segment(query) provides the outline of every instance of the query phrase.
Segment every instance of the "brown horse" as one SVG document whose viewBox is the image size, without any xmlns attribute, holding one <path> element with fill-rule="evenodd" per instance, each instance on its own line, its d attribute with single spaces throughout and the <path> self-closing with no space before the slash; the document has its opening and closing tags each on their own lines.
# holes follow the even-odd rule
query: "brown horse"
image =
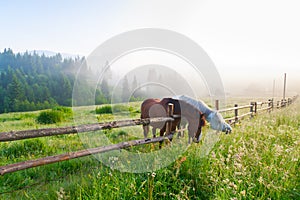
<svg viewBox="0 0 300 200">
<path fill-rule="evenodd" d="M 182 116 L 186 119 L 188 123 L 188 129 L 189 137 L 188 141 L 190 144 L 190 139 L 193 138 L 195 142 L 199 142 L 199 138 L 201 134 L 201 129 L 205 124 L 205 119 L 204 115 L 193 106 L 183 101 L 170 98 L 165 98 L 161 100 L 157 99 L 148 99 L 143 102 L 141 106 L 141 118 L 143 119 L 147 118 L 160 117 L 167 117 L 167 107 L 170 102 L 174 105 L 174 110 L 173 114 L 181 117 L 179 117 L 174 119 L 171 123 L 171 134 L 173 134 L 180 123 Z M 149 123 L 153 127 L 152 130 L 153 137 L 157 136 L 156 135 L 156 129 L 159 128 L 160 130 L 160 136 L 163 136 L 166 130 L 166 123 L 164 122 Z M 144 125 L 143 128 L 144 132 L 144 136 L 146 139 L 149 131 L 149 125 Z"/>
</svg>

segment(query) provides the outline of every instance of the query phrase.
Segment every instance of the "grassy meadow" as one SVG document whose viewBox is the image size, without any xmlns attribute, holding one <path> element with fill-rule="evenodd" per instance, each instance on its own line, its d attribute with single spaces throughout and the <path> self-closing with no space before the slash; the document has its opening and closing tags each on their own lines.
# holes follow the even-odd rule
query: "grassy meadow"
<svg viewBox="0 0 300 200">
<path fill-rule="evenodd" d="M 207 137 L 208 128 L 204 128 L 204 136 L 199 144 L 192 143 L 186 151 L 178 156 L 176 160 L 167 166 L 159 170 L 140 173 L 121 172 L 114 168 L 110 168 L 104 165 L 92 156 L 84 157 L 76 159 L 34 168 L 0 176 L 0 199 L 110 199 L 300 199 L 300 113 L 300 101 L 296 102 L 287 108 L 259 114 L 251 120 L 246 118 L 238 124 L 233 127 L 233 131 L 230 135 L 221 134 L 217 142 L 211 146 L 211 151 L 203 154 L 203 146 Z M 0 143 L 0 166 L 26 160 L 78 150 L 86 148 L 78 134 L 74 134 Z M 38 124 L 36 119 L 40 111 L 35 112 L 0 114 L 0 132 L 51 127 L 60 127 L 74 125 L 74 121 L 71 118 L 59 123 L 50 125 Z M 116 129 L 105 131 L 105 135 L 114 143 L 140 138 L 143 138 L 142 127 L 128 127 L 121 129 Z M 121 108 L 119 114 L 95 114 L 95 107 L 82 107 L 80 113 L 81 121 L 76 123 L 88 123 L 91 118 L 101 121 L 108 121 L 124 118 Z M 158 151 L 158 144 L 150 144 L 142 147 L 136 147 L 126 150 L 137 152 Z M 128 108 L 128 113 L 124 117 L 136 118 L 140 115 L 138 111 L 140 103 L 132 103 Z M 169 145 L 163 145 L 166 150 Z M 179 139 L 174 139 L 177 144 Z M 180 140 L 186 141 L 186 137 Z"/>
</svg>

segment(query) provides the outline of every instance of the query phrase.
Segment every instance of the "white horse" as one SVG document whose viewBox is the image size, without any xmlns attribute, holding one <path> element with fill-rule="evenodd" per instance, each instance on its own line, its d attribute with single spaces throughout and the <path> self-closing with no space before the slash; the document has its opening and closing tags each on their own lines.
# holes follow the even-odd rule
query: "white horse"
<svg viewBox="0 0 300 200">
<path fill-rule="evenodd" d="M 199 101 L 192 98 L 184 95 L 179 95 L 181 96 L 176 96 L 172 98 L 184 101 L 187 103 L 192 105 L 205 115 L 206 120 L 209 122 L 212 129 L 222 131 L 228 133 L 232 131 L 232 130 L 231 126 L 227 123 L 225 121 L 221 114 L 217 111 L 210 108 L 202 101 Z"/>
</svg>

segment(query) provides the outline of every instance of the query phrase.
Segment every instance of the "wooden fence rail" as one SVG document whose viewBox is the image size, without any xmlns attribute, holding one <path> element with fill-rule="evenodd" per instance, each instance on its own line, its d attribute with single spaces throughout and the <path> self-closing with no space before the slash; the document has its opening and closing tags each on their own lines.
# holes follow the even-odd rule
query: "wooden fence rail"
<svg viewBox="0 0 300 200">
<path fill-rule="evenodd" d="M 261 102 L 252 102 L 248 105 L 237 106 L 239 105 L 235 103 L 234 107 L 228 108 L 223 109 L 219 110 L 219 100 L 216 100 L 215 105 L 216 109 L 221 113 L 230 112 L 230 111 L 234 111 L 234 117 L 229 117 L 225 118 L 225 121 L 229 122 L 231 124 L 237 123 L 240 119 L 242 119 L 247 116 L 251 116 L 252 117 L 260 112 L 267 111 L 271 111 L 275 108 L 279 109 L 280 108 L 285 107 L 291 104 L 297 99 L 298 95 L 291 98 L 286 99 L 286 100 L 277 101 L 277 105 L 275 107 L 274 104 L 274 100 L 272 99 L 267 100 L 269 101 Z M 250 109 L 249 112 L 239 115 L 239 110 L 243 110 L 241 109 Z"/>
<path fill-rule="evenodd" d="M 75 126 L 66 127 L 58 128 L 54 128 L 36 129 L 32 130 L 16 131 L 4 132 L 0 133 L 0 142 L 8 141 L 12 141 L 33 138 L 51 136 L 77 133 L 94 131 L 101 130 L 116 128 L 126 127 L 127 126 L 146 125 L 152 122 L 162 122 L 173 121 L 173 118 L 169 117 L 164 118 L 138 119 L 126 120 L 109 122 L 101 123 L 90 124 Z"/>
<path fill-rule="evenodd" d="M 51 128 L 32 130 L 16 131 L 4 132 L 0 133 L 0 142 L 19 140 L 33 138 L 58 135 L 79 133 L 82 132 L 86 132 L 131 126 L 142 125 L 147 125 L 153 122 L 167 122 L 167 133 L 165 137 L 159 137 L 151 139 L 142 139 L 123 142 L 116 144 L 88 149 L 58 155 L 50 156 L 33 160 L 25 161 L 4 166 L 0 166 L 0 175 L 39 166 L 72 159 L 90 155 L 120 149 L 152 143 L 161 142 L 172 137 L 172 135 L 168 134 L 170 129 L 171 123 L 177 116 L 173 116 L 173 105 L 168 105 L 168 117 L 160 118 L 139 119 L 125 120 L 101 123 L 83 125 L 57 128 Z M 248 105 L 239 106 L 236 104 L 231 108 L 219 110 L 220 113 L 234 111 L 234 117 L 225 118 L 225 120 L 232 124 L 247 116 L 251 116 L 252 117 L 259 112 L 266 111 L 270 111 L 275 108 L 280 108 L 288 106 L 295 101 L 298 96 L 295 96 L 286 100 L 277 101 L 277 105 L 274 106 L 273 98 L 265 102 L 252 102 Z M 240 115 L 238 111 L 243 109 L 249 109 L 250 111 Z M 216 108 L 218 111 L 219 105 L 219 101 L 216 101 Z M 266 107 L 262 106 L 266 105 Z"/>
<path fill-rule="evenodd" d="M 2 175 L 26 169 L 35 167 L 54 163 L 69 160 L 94 154 L 102 153 L 114 150 L 118 150 L 130 147 L 148 144 L 153 143 L 161 142 L 165 140 L 173 138 L 172 137 L 171 133 L 170 135 L 166 135 L 165 137 L 159 137 L 148 139 L 142 139 L 123 142 L 106 146 L 99 147 L 81 150 L 80 151 L 72 152 L 67 153 L 58 155 L 45 157 L 33 160 L 30 160 L 16 163 L 7 165 L 5 166 L 0 166 L 0 175 Z"/>
</svg>

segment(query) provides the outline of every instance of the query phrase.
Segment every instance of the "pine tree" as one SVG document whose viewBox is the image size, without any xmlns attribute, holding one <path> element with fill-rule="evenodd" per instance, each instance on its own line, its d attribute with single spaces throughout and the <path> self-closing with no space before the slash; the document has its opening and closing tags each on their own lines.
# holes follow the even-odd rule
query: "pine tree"
<svg viewBox="0 0 300 200">
<path fill-rule="evenodd" d="M 128 80 L 126 75 L 123 80 L 122 89 L 122 95 L 121 97 L 123 102 L 127 102 L 129 100 L 130 94 L 129 95 L 130 90 Z"/>
<path fill-rule="evenodd" d="M 100 86 L 101 92 L 108 101 L 109 99 L 110 93 L 108 83 L 106 79 L 107 78 L 104 78 Z"/>
<path fill-rule="evenodd" d="M 134 91 L 133 96 L 135 99 L 137 97 L 136 90 L 138 89 L 138 85 L 137 80 L 135 74 L 134 76 L 132 84 L 132 87 L 131 87 L 133 91 Z"/>
<path fill-rule="evenodd" d="M 12 82 L 8 85 L 8 95 L 10 103 L 9 104 L 9 110 L 11 111 L 18 110 L 17 108 L 20 102 L 22 102 L 24 99 L 24 91 L 20 82 L 17 78 L 15 74 L 13 74 L 13 78 Z"/>
<path fill-rule="evenodd" d="M 1 84 L 0 86 L 0 113 L 3 113 L 5 109 L 4 104 L 4 97 L 6 96 L 4 88 L 1 87 Z"/>
</svg>

